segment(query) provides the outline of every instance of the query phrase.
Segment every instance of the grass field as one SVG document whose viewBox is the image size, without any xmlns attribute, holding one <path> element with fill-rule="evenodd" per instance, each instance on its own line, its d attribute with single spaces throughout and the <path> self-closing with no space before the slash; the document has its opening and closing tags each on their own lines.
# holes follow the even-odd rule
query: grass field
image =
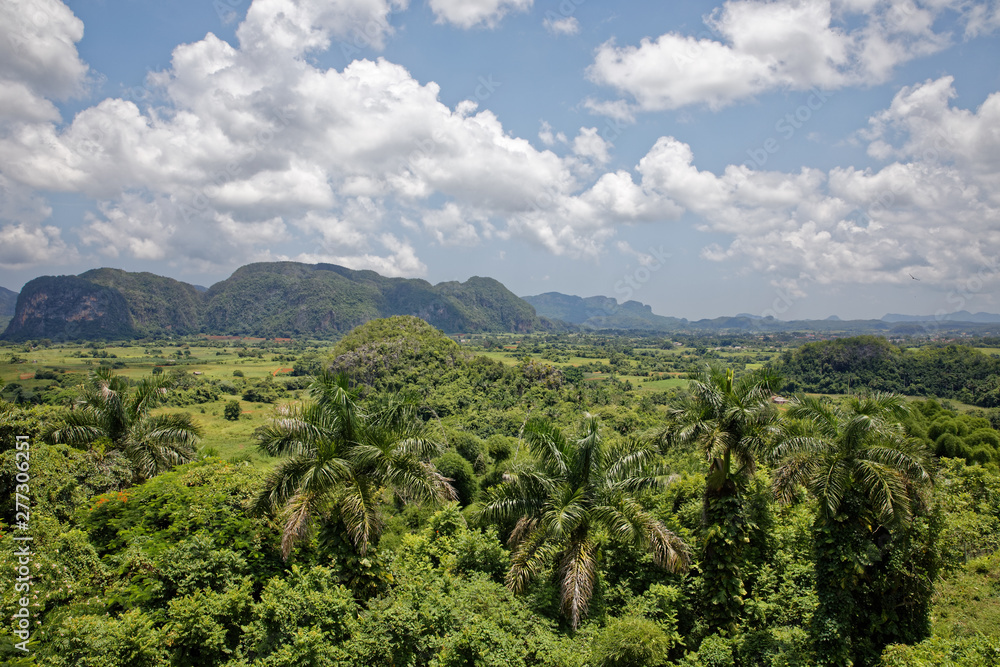
<svg viewBox="0 0 1000 667">
<path fill-rule="evenodd" d="M 234 380 L 234 371 L 251 380 L 291 371 L 292 363 L 286 360 L 273 360 L 274 353 L 264 353 L 263 358 L 249 357 L 240 358 L 235 347 L 222 348 L 192 344 L 181 347 L 158 345 L 149 347 L 137 346 L 109 346 L 99 351 L 108 353 L 108 358 L 79 357 L 79 354 L 91 355 L 95 350 L 83 346 L 73 345 L 34 349 L 27 353 L 22 346 L 0 346 L 0 377 L 7 385 L 15 383 L 33 391 L 52 385 L 53 380 L 33 378 L 38 370 L 59 370 L 79 377 L 78 385 L 84 382 L 89 372 L 99 366 L 101 361 L 125 363 L 125 367 L 113 369 L 115 373 L 134 379 L 150 375 L 157 366 L 167 372 L 178 370 L 196 374 L 205 379 Z M 247 455 L 260 465 L 270 465 L 271 459 L 255 450 L 253 435 L 255 429 L 265 424 L 277 405 L 299 399 L 303 391 L 292 392 L 292 397 L 274 405 L 244 402 L 238 395 L 222 395 L 218 401 L 180 407 L 160 407 L 154 413 L 190 413 L 202 429 L 204 435 L 199 444 L 200 450 L 225 458 Z M 243 416 L 237 421 L 226 420 L 223 416 L 224 407 L 230 400 L 240 400 Z M 11 354 L 24 361 L 11 363 Z"/>
</svg>

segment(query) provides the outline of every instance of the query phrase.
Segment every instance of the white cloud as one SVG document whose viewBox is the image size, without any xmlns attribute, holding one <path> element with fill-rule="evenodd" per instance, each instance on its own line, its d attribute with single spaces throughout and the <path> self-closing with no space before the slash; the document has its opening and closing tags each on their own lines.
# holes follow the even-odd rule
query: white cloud
<svg viewBox="0 0 1000 667">
<path fill-rule="evenodd" d="M 409 240 L 401 240 L 389 232 L 378 236 L 378 241 L 389 254 L 381 255 L 367 253 L 355 255 L 332 255 L 305 253 L 296 256 L 293 260 L 308 263 L 331 263 L 358 270 L 372 270 L 382 275 L 392 277 L 421 277 L 427 275 L 427 267 L 417 256 Z"/>
<path fill-rule="evenodd" d="M 423 216 L 423 225 L 441 245 L 461 245 L 470 246 L 477 245 L 480 239 L 475 226 L 468 221 L 472 220 L 481 223 L 485 222 L 485 218 L 481 213 L 464 210 L 453 202 L 449 202 L 442 209 L 427 211 Z"/>
<path fill-rule="evenodd" d="M 311 51 L 320 51 L 328 49 L 332 37 L 343 40 L 345 48 L 383 48 L 385 37 L 392 34 L 393 30 L 388 20 L 389 14 L 407 8 L 408 0 L 254 0 L 249 9 L 246 18 L 236 31 L 242 50 L 265 57 L 286 56 L 300 56 Z"/>
<path fill-rule="evenodd" d="M 600 165 L 607 163 L 610 159 L 609 149 L 611 144 L 599 135 L 597 128 L 592 127 L 590 128 L 580 128 L 579 134 L 574 138 L 573 145 L 573 152 L 579 156 L 591 160 Z"/>
<path fill-rule="evenodd" d="M 624 100 L 602 101 L 591 98 L 586 98 L 583 102 L 584 107 L 594 114 L 611 117 L 624 123 L 635 123 L 635 106 Z"/>
<path fill-rule="evenodd" d="M 731 0 L 705 20 L 715 33 L 693 37 L 670 32 L 655 39 L 644 38 L 638 46 L 618 46 L 611 42 L 601 45 L 587 74 L 593 81 L 613 87 L 634 100 L 641 110 L 654 111 L 702 104 L 714 109 L 775 89 L 805 90 L 814 87 L 830 90 L 852 85 L 869 85 L 884 82 L 901 63 L 941 50 L 949 44 L 948 34 L 934 32 L 934 22 L 948 7 L 946 2 L 920 8 L 908 1 L 836 2 L 829 0 Z M 590 105 L 596 111 L 615 111 L 615 107 Z M 847 28 L 841 26 L 855 23 L 859 27 Z"/>
<path fill-rule="evenodd" d="M 83 24 L 66 5 L 58 0 L 7 0 L 0 4 L 0 121 L 22 121 L 33 122 L 58 120 L 59 113 L 49 99 L 65 99 L 84 93 L 88 68 L 79 58 L 76 45 L 83 37 Z"/>
<path fill-rule="evenodd" d="M 744 166 L 728 166 L 721 176 L 695 168 L 690 147 L 672 138 L 662 138 L 639 164 L 644 187 L 673 200 L 701 218 L 703 230 L 732 236 L 727 248 L 717 244 L 707 247 L 702 256 L 717 261 L 743 260 L 779 285 L 908 283 L 910 273 L 919 274 L 928 285 L 951 290 L 986 267 L 995 266 L 1000 254 L 1000 199 L 995 195 L 1000 176 L 995 131 L 1000 94 L 991 95 L 976 112 L 949 107 L 948 101 L 954 94 L 948 78 L 901 90 L 889 109 L 872 118 L 869 140 L 881 143 L 880 154 L 898 158 L 877 171 L 838 167 L 827 172 L 806 168 L 795 174 L 753 171 Z"/>
<path fill-rule="evenodd" d="M 609 159 L 609 145 L 594 128 L 584 128 L 572 142 L 543 123 L 541 141 L 568 146 L 573 153 L 563 157 L 509 134 L 491 111 L 461 102 L 453 110 L 440 102 L 436 83 L 420 84 L 402 67 L 382 59 L 354 61 L 341 71 L 312 66 L 302 54 L 322 47 L 360 16 L 383 16 L 396 5 L 368 0 L 352 3 L 353 18 L 339 22 L 320 4 L 287 0 L 256 0 L 237 32 L 241 43 L 236 48 L 209 33 L 203 40 L 175 48 L 169 69 L 149 75 L 150 100 L 166 102 L 141 108 L 129 100 L 109 98 L 81 111 L 64 127 L 42 118 L 16 127 L 0 140 L 0 176 L 23 192 L 57 190 L 82 194 L 101 202 L 77 232 L 86 247 L 106 256 L 229 266 L 252 259 L 281 256 L 278 247 L 290 241 L 290 228 L 316 243 L 316 255 L 412 275 L 424 270 L 410 242 L 399 241 L 394 228 L 414 229 L 441 244 L 471 245 L 483 238 L 522 238 L 574 256 L 598 254 L 618 223 L 676 217 L 675 207 L 658 202 L 625 174 L 609 175 L 588 188 L 578 179 Z M 441 197 L 447 204 L 430 206 L 431 197 Z M 380 243 L 386 252 L 371 250 Z"/>
<path fill-rule="evenodd" d="M 543 120 L 542 126 L 538 134 L 539 138 L 545 146 L 550 147 L 555 145 L 557 141 L 560 143 L 567 143 L 567 138 L 563 132 L 554 133 L 551 125 L 547 122 Z"/>
<path fill-rule="evenodd" d="M 534 0 L 429 0 L 429 4 L 439 23 L 450 23 L 461 28 L 467 29 L 478 26 L 488 28 L 494 28 L 509 11 L 525 11 L 531 8 Z"/>
<path fill-rule="evenodd" d="M 574 17 L 571 16 L 557 19 L 550 17 L 546 17 L 543 22 L 544 29 L 555 35 L 574 35 L 579 33 L 580 29 L 579 21 Z"/>
</svg>

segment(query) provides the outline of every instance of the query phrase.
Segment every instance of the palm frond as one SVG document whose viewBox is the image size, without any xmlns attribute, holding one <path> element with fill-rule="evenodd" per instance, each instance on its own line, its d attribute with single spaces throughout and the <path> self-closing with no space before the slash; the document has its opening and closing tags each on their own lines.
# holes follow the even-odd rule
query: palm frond
<svg viewBox="0 0 1000 667">
<path fill-rule="evenodd" d="M 564 614 L 569 618 L 572 628 L 576 631 L 582 617 L 586 615 L 596 579 L 597 562 L 596 555 L 596 546 L 589 538 L 573 540 L 565 551 L 560 565 L 561 583 L 561 607 Z"/>
<path fill-rule="evenodd" d="M 541 418 L 530 418 L 523 429 L 524 439 L 530 450 L 551 473 L 561 476 L 567 475 L 573 463 L 572 458 L 574 452 L 570 447 L 568 442 L 560 430 L 548 421 Z"/>
<path fill-rule="evenodd" d="M 306 537 L 309 531 L 314 510 L 315 497 L 308 493 L 299 493 L 290 498 L 282 510 L 280 518 L 282 527 L 281 546 L 282 559 L 287 560 L 295 543 Z"/>
<path fill-rule="evenodd" d="M 544 530 L 536 525 L 521 539 L 511 556 L 511 566 L 505 577 L 506 586 L 515 593 L 524 593 L 529 584 L 546 565 L 556 553 L 554 545 L 547 542 Z"/>
<path fill-rule="evenodd" d="M 362 556 L 366 554 L 369 547 L 381 532 L 382 524 L 378 506 L 379 500 L 365 481 L 356 479 L 343 492 L 338 499 L 337 504 L 340 510 L 340 517 L 357 552 Z"/>
</svg>

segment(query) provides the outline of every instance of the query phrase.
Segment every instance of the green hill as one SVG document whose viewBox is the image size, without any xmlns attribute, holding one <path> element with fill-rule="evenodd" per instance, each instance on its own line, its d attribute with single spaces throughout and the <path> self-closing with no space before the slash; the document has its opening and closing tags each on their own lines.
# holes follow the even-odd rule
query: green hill
<svg viewBox="0 0 1000 667">
<path fill-rule="evenodd" d="M 196 333 L 274 337 L 330 337 L 340 335 L 372 319 L 402 315 L 416 316 L 445 332 L 526 332 L 556 326 L 536 316 L 534 309 L 492 278 L 473 277 L 465 282 L 448 282 L 432 285 L 425 280 L 384 277 L 372 271 L 357 271 L 329 264 L 312 265 L 290 262 L 248 264 L 204 292 L 192 285 L 149 273 L 132 273 L 116 269 L 95 269 L 76 276 L 44 277 L 31 282 L 14 315 L 2 337 L 9 340 L 66 336 L 73 338 L 127 338 L 171 334 L 188 335 Z M 84 307 L 98 303 L 98 309 Z"/>
<path fill-rule="evenodd" d="M 141 335 L 166 331 L 183 335 L 196 333 L 200 330 L 203 305 L 203 297 L 194 286 L 169 278 L 146 272 L 132 273 L 117 269 L 103 268 L 84 272 L 79 277 L 92 283 L 117 290 L 125 298 L 135 331 Z"/>
</svg>

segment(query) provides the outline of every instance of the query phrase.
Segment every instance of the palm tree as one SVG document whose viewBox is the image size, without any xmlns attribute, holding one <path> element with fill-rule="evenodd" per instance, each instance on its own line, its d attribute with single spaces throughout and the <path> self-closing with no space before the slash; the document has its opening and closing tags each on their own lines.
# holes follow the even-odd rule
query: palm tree
<svg viewBox="0 0 1000 667">
<path fill-rule="evenodd" d="M 256 503 L 258 513 L 279 513 L 283 524 L 282 554 L 287 559 L 295 543 L 307 534 L 315 518 L 331 514 L 342 522 L 356 551 L 362 556 L 377 541 L 382 529 L 381 490 L 388 487 L 404 500 L 454 499 L 454 490 L 429 462 L 429 458 L 441 450 L 440 446 L 429 438 L 425 425 L 418 417 L 413 403 L 398 396 L 375 398 L 366 412 L 362 410 L 346 376 L 323 372 L 310 386 L 311 402 L 287 409 L 258 432 L 259 448 L 268 455 L 288 457 L 268 475 Z"/>
<path fill-rule="evenodd" d="M 671 480 L 656 464 L 658 454 L 652 445 L 630 440 L 608 447 L 601 442 L 598 418 L 588 415 L 584 422 L 583 437 L 574 441 L 567 439 L 560 430 L 543 419 L 534 418 L 525 425 L 524 438 L 531 455 L 531 460 L 517 464 L 500 485 L 491 488 L 479 514 L 483 520 L 494 522 L 516 522 L 509 539 L 513 549 L 512 564 L 506 578 L 507 586 L 515 592 L 523 592 L 532 579 L 550 562 L 558 563 L 562 610 L 575 630 L 586 613 L 597 574 L 598 550 L 597 531 L 602 530 L 612 537 L 626 540 L 649 551 L 658 565 L 674 572 L 685 569 L 689 561 L 686 547 L 681 540 L 641 506 L 635 495 L 642 490 L 663 486 Z"/>
<path fill-rule="evenodd" d="M 732 369 L 709 367 L 688 386 L 692 396 L 684 407 L 672 411 L 669 422 L 659 435 L 660 444 L 694 444 L 702 450 L 708 463 L 702 520 L 705 529 L 702 558 L 700 563 L 705 593 L 705 615 L 712 629 L 724 628 L 734 630 L 738 621 L 745 593 L 741 570 L 744 545 L 746 541 L 742 491 L 755 470 L 757 461 L 767 450 L 778 433 L 778 413 L 770 400 L 782 380 L 767 367 L 736 377 Z"/>
<path fill-rule="evenodd" d="M 48 441 L 82 447 L 104 440 L 111 448 L 120 450 L 132 463 L 138 478 L 147 479 L 177 465 L 192 461 L 196 455 L 194 447 L 202 431 L 187 414 L 152 415 L 151 411 L 161 403 L 169 382 L 165 378 L 147 377 L 132 386 L 127 378 L 114 375 L 109 367 L 100 367 L 90 373 L 75 407 L 65 414 L 61 423 L 49 429 L 45 434 Z"/>
<path fill-rule="evenodd" d="M 926 625 L 927 600 L 890 599 L 904 589 L 909 596 L 915 588 L 892 585 L 881 593 L 876 573 L 897 543 L 907 540 L 906 525 L 921 500 L 921 488 L 930 483 L 929 454 L 920 443 L 908 437 L 901 421 L 908 413 L 903 397 L 889 394 L 850 397 L 845 410 L 813 397 L 796 397 L 786 414 L 798 422 L 794 431 L 773 452 L 778 465 L 774 478 L 774 493 L 788 503 L 802 485 L 819 501 L 815 527 L 816 583 L 820 606 L 813 618 L 818 658 L 827 664 L 874 663 L 886 642 L 920 640 L 921 625 Z M 892 610 L 892 627 L 886 628 L 886 610 Z M 925 591 L 917 595 L 930 596 L 929 581 Z M 907 578 L 911 577 L 917 567 L 909 567 Z"/>
</svg>

